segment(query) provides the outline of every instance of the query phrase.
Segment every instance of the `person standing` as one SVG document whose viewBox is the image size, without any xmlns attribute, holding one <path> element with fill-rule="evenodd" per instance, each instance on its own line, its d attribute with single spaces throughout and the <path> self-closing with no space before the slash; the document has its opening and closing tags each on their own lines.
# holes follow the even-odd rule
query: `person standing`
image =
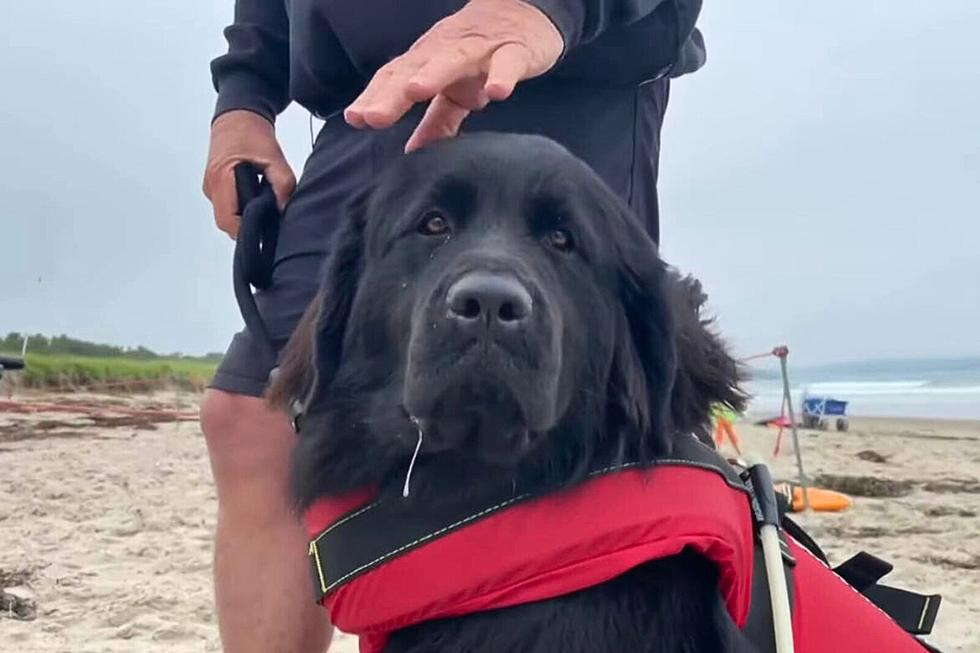
<svg viewBox="0 0 980 653">
<path fill-rule="evenodd" d="M 235 238 L 238 224 L 233 168 L 244 161 L 260 167 L 272 186 L 283 213 L 272 286 L 256 294 L 257 305 L 277 348 L 282 348 L 317 289 L 318 275 L 346 200 L 398 155 L 468 130 L 534 133 L 553 138 L 587 163 L 638 213 L 654 240 L 660 240 L 656 187 L 661 127 L 672 78 L 697 70 L 704 62 L 703 40 L 695 25 L 701 3 L 697 0 L 422 0 L 411 2 L 298 0 L 236 0 L 234 23 L 225 30 L 229 51 L 211 62 L 217 97 L 204 184 L 218 228 Z M 324 612 L 310 600 L 306 533 L 290 509 L 287 460 L 295 438 L 286 415 L 270 410 L 261 399 L 271 371 L 255 335 L 246 330 L 235 335 L 204 398 L 200 412 L 219 503 L 214 556 L 215 595 L 220 634 L 226 652 L 323 652 L 331 636 Z M 324 121 L 298 184 L 275 137 L 275 118 L 294 100 Z"/>
</svg>

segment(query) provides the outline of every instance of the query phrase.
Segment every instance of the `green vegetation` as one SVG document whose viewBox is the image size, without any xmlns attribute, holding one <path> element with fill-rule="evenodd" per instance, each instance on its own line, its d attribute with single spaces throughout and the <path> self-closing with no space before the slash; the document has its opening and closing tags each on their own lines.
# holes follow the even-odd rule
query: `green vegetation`
<svg viewBox="0 0 980 653">
<path fill-rule="evenodd" d="M 32 353 L 57 354 L 91 357 L 125 358 L 142 360 L 153 359 L 208 360 L 216 363 L 221 360 L 222 354 L 217 353 L 208 354 L 202 357 L 185 356 L 179 353 L 169 354 L 160 354 L 144 347 L 128 348 L 90 342 L 69 337 L 65 335 L 49 337 L 39 334 L 28 334 L 29 343 L 28 351 Z M 0 340 L 0 352 L 19 354 L 25 335 L 17 332 L 11 332 Z"/>
<path fill-rule="evenodd" d="M 221 356 L 212 354 L 204 357 L 183 356 L 179 354 L 161 355 L 143 347 L 131 349 L 92 343 L 62 336 L 51 338 L 33 334 L 29 339 L 26 370 L 9 375 L 9 379 L 21 386 L 37 388 L 79 388 L 94 387 L 126 391 L 149 389 L 176 385 L 182 387 L 200 389 L 209 381 Z M 22 334 L 12 333 L 0 340 L 0 354 L 20 356 Z"/>
</svg>

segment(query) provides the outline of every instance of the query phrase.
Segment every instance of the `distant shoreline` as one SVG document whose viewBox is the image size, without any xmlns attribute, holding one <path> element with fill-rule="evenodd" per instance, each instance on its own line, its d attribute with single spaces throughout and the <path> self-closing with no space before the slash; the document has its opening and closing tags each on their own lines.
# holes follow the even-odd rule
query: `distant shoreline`
<svg viewBox="0 0 980 653">
<path fill-rule="evenodd" d="M 980 418 L 912 416 L 877 415 L 862 415 L 848 416 L 852 423 L 866 426 L 875 425 L 903 426 L 912 429 L 927 430 L 936 423 L 944 428 L 970 428 L 980 426 Z M 751 409 L 744 414 L 744 421 L 751 423 L 772 417 L 776 417 L 776 413 L 755 411 Z M 826 433 L 836 433 L 831 427 Z M 803 430 L 814 431 L 814 429 L 799 427 Z M 937 437 L 944 437 L 940 433 Z"/>
</svg>

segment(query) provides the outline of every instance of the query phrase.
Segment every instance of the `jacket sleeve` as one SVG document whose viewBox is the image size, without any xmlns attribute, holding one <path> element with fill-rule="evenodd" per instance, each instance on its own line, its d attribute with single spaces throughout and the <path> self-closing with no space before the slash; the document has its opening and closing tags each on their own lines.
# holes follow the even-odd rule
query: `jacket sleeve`
<svg viewBox="0 0 980 653">
<path fill-rule="evenodd" d="M 261 115 L 271 122 L 289 105 L 289 23 L 284 0 L 235 0 L 234 23 L 225 29 L 224 34 L 228 44 L 228 52 L 212 61 L 211 68 L 213 84 L 218 93 L 215 117 L 233 109 L 246 109 Z"/>
<path fill-rule="evenodd" d="M 536 7 L 548 16 L 562 34 L 567 52 L 578 45 L 592 40 L 611 27 L 622 26 L 639 20 L 650 14 L 659 6 L 665 2 L 677 0 L 525 0 L 530 4 Z"/>
</svg>

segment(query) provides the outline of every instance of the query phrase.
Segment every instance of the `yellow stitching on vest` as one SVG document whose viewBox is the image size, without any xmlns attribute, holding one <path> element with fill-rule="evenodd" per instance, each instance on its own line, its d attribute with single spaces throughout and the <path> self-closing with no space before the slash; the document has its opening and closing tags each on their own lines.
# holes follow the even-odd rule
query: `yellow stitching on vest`
<svg viewBox="0 0 980 653">
<path fill-rule="evenodd" d="M 316 542 L 315 541 L 310 543 L 310 553 L 313 555 L 320 583 L 321 592 L 326 593 L 326 585 Z"/>
<path fill-rule="evenodd" d="M 326 594 L 349 578 L 386 560 L 406 550 L 490 513 L 532 496 L 532 493 L 526 493 L 484 509 L 479 512 L 459 520 L 434 532 L 423 536 L 354 569 L 325 587 L 319 561 L 317 542 L 325 535 L 343 523 L 377 506 L 379 502 L 371 504 L 349 515 L 327 528 L 311 542 L 311 548 L 315 555 L 317 563 L 317 570 L 321 577 L 321 591 Z M 652 466 L 659 466 L 665 464 L 679 464 L 685 466 L 693 466 L 710 470 L 718 470 L 713 466 L 704 464 L 696 461 L 679 458 L 657 460 Z M 589 476 L 593 477 L 613 471 L 641 466 L 640 462 L 633 462 L 611 466 L 590 472 Z M 722 475 L 725 482 L 731 486 L 726 476 Z"/>
<path fill-rule="evenodd" d="M 324 536 L 336 528 L 348 521 L 376 507 L 381 502 L 375 501 L 346 516 L 334 523 L 324 530 L 313 539 L 311 543 L 317 542 Z"/>
<path fill-rule="evenodd" d="M 665 465 L 676 464 L 689 467 L 694 467 L 710 471 L 721 472 L 718 467 L 698 461 L 681 458 L 666 458 L 659 459 L 648 466 L 651 468 Z M 643 465 L 643 463 L 636 462 L 632 462 L 621 465 L 606 467 L 589 473 L 589 477 L 596 476 L 619 470 Z M 719 473 L 725 483 L 734 489 L 747 491 L 747 488 L 743 485 L 731 482 L 725 474 Z"/>
<path fill-rule="evenodd" d="M 520 495 L 490 507 L 429 534 L 421 537 L 414 541 L 406 544 L 384 555 L 349 572 L 326 587 L 322 592 L 327 593 L 335 587 L 356 574 L 400 553 L 405 550 L 467 523 L 476 519 L 486 514 L 497 510 L 533 495 L 528 493 Z"/>
</svg>

